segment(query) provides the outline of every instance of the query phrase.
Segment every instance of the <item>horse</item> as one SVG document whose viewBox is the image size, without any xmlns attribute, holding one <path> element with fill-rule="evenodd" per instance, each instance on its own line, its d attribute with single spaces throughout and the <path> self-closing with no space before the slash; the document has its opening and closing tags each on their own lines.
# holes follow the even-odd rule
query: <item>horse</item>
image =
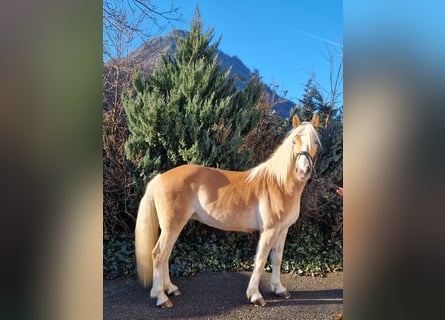
<svg viewBox="0 0 445 320">
<path fill-rule="evenodd" d="M 269 159 L 255 167 L 246 171 L 230 171 L 189 164 L 176 167 L 154 177 L 148 184 L 139 205 L 135 229 L 135 250 L 138 276 L 144 287 L 151 285 L 150 298 L 156 298 L 156 306 L 163 308 L 173 307 L 172 303 L 168 296 L 177 296 L 181 294 L 177 286 L 172 283 L 169 274 L 169 259 L 174 245 L 181 231 L 189 220 L 197 220 L 212 227 L 227 231 L 253 232 L 258 230 L 260 234 L 253 271 L 246 292 L 247 300 L 256 305 L 265 307 L 266 303 L 259 290 L 260 278 L 269 253 L 272 266 L 271 288 L 277 296 L 289 299 L 290 294 L 280 280 L 280 272 L 283 250 L 288 229 L 299 218 L 301 194 L 314 168 L 316 153 L 320 142 L 317 131 L 320 123 L 319 116 L 316 112 L 310 122 L 301 122 L 297 115 L 293 117 L 291 130 L 280 146 L 276 149 Z"/>
</svg>

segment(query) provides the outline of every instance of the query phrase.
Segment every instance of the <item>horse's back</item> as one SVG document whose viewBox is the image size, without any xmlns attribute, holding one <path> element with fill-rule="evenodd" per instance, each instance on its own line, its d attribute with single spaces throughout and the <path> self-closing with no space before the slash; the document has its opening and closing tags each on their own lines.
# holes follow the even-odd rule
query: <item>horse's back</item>
<svg viewBox="0 0 445 320">
<path fill-rule="evenodd" d="M 242 182 L 246 180 L 246 175 L 244 172 L 240 172 L 223 170 L 191 164 L 186 164 L 174 168 L 162 174 L 161 177 L 162 185 L 169 188 L 177 189 L 180 187 L 188 186 L 193 189 L 204 186 L 209 185 L 220 187 L 230 184 Z"/>
<path fill-rule="evenodd" d="M 156 187 L 156 194 L 157 198 L 161 198 L 165 201 L 179 203 L 183 207 L 194 204 L 199 194 L 206 193 L 212 193 L 212 190 L 217 190 L 231 183 L 230 182 L 226 175 L 220 170 L 192 164 L 179 166 L 174 168 L 161 174 Z"/>
</svg>

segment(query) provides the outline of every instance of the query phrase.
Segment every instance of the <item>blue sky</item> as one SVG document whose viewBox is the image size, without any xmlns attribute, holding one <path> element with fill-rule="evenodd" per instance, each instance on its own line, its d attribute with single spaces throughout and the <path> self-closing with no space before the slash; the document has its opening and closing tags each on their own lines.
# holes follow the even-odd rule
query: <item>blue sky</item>
<svg viewBox="0 0 445 320">
<path fill-rule="evenodd" d="M 330 64 L 324 56 L 327 52 L 327 46 L 339 56 L 337 63 L 339 62 L 343 53 L 343 13 L 342 1 L 336 0 L 291 0 L 269 1 L 258 0 L 254 1 L 230 0 L 219 1 L 211 0 L 192 1 L 188 0 L 174 0 L 173 3 L 180 8 L 184 22 L 175 24 L 175 27 L 188 30 L 197 3 L 206 28 L 213 27 L 215 38 L 222 37 L 219 49 L 230 55 L 236 55 L 251 69 L 257 68 L 266 84 L 274 83 L 278 86 L 278 94 L 283 90 L 288 90 L 287 98 L 295 101 L 303 95 L 303 87 L 312 73 L 316 74 L 316 79 L 322 88 L 329 89 Z M 165 33 L 172 29 L 168 28 Z"/>
</svg>

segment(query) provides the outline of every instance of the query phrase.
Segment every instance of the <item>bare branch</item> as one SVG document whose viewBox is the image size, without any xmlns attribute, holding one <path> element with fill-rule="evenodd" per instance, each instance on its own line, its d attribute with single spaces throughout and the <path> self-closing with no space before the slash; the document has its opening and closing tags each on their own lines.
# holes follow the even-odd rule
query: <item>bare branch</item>
<svg viewBox="0 0 445 320">
<path fill-rule="evenodd" d="M 126 54 L 129 48 L 134 48 L 137 42 L 144 42 L 151 37 L 153 30 L 161 31 L 165 28 L 165 24 L 171 25 L 175 22 L 182 21 L 179 8 L 171 4 L 168 10 L 160 10 L 154 5 L 152 0 L 117 0 L 109 1 L 104 1 L 103 8 L 104 49 L 104 53 L 107 53 L 109 59 L 120 58 L 116 53 Z M 119 45 L 121 50 L 116 50 Z M 112 38 L 118 41 L 110 41 Z"/>
<path fill-rule="evenodd" d="M 326 119 L 325 125 L 327 126 L 331 119 L 332 114 L 340 96 L 342 94 L 341 90 L 343 75 L 342 71 L 343 69 L 343 57 L 341 49 L 330 46 L 326 43 L 326 52 L 322 53 L 324 58 L 329 61 L 329 71 L 330 69 L 329 78 L 329 86 L 330 86 L 328 90 L 324 89 L 328 94 L 326 101 L 328 101 L 327 108 L 328 106 L 328 115 Z M 338 62 L 339 57 L 340 61 Z"/>
</svg>

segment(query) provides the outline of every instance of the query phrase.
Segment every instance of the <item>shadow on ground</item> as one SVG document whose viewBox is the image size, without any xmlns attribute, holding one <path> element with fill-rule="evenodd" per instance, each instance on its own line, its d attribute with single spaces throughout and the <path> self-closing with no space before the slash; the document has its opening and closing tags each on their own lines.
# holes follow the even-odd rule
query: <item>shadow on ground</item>
<svg viewBox="0 0 445 320">
<path fill-rule="evenodd" d="M 171 280 L 180 288 L 182 295 L 177 297 L 171 297 L 174 307 L 169 309 L 160 309 L 155 306 L 155 300 L 149 298 L 149 289 L 145 289 L 135 280 L 116 280 L 104 282 L 104 319 L 229 319 L 312 319 L 335 319 L 335 315 L 343 308 L 343 273 L 331 274 L 324 278 L 297 277 L 286 274 L 282 275 L 282 281 L 291 293 L 291 299 L 285 299 L 276 297 L 269 287 L 270 274 L 264 272 L 260 288 L 267 303 L 266 307 L 258 307 L 248 303 L 245 293 L 249 281 L 250 273 L 245 272 L 237 273 L 229 273 L 206 273 L 198 274 L 191 278 L 175 278 Z"/>
</svg>

